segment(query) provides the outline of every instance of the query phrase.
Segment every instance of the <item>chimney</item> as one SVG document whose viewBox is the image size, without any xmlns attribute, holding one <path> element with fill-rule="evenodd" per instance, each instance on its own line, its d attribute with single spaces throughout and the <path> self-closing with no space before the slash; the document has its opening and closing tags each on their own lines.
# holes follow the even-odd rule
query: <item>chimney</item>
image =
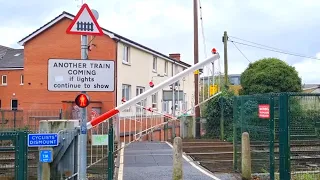
<svg viewBox="0 0 320 180">
<path fill-rule="evenodd" d="M 173 54 L 169 54 L 169 57 L 178 61 L 180 61 L 180 53 L 171 53 Z"/>
</svg>

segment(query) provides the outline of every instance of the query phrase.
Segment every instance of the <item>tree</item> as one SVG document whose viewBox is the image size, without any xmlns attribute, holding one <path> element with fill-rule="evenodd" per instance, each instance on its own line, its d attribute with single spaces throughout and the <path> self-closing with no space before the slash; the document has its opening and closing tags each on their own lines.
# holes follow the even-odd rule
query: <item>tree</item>
<svg viewBox="0 0 320 180">
<path fill-rule="evenodd" d="M 268 93 L 272 92 L 276 93 L 281 92 L 301 92 L 301 79 L 298 74 L 294 67 L 290 66 L 282 60 L 275 58 L 265 58 L 252 63 L 250 63 L 248 67 L 241 75 L 241 83 L 242 89 L 239 94 L 243 94 L 247 95 L 251 94 Z"/>
</svg>

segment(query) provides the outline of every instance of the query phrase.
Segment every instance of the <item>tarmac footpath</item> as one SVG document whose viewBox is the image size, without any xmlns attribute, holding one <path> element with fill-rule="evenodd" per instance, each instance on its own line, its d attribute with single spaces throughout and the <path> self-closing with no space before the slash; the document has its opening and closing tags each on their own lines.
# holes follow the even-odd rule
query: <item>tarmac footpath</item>
<svg viewBox="0 0 320 180">
<path fill-rule="evenodd" d="M 165 142 L 135 142 L 120 151 L 120 165 L 118 173 L 118 180 L 168 180 L 172 179 L 173 161 L 173 153 L 172 144 Z M 199 165 L 193 162 L 187 157 L 183 155 L 183 180 L 223 180 L 227 178 L 230 180 L 231 177 L 225 177 L 220 175 L 219 178 L 210 172 Z"/>
</svg>

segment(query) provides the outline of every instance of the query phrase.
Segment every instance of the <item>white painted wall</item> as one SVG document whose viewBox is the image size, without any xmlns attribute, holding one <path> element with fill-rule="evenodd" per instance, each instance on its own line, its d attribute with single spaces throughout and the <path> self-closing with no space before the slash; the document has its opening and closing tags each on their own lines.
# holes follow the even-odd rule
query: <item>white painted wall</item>
<svg viewBox="0 0 320 180">
<path fill-rule="evenodd" d="M 168 78 L 172 76 L 172 63 L 159 57 L 157 57 L 157 70 L 153 72 L 153 59 L 154 55 L 138 49 L 133 47 L 129 47 L 129 51 L 128 55 L 129 59 L 129 63 L 123 62 L 124 56 L 124 50 L 125 46 L 122 42 L 118 42 L 117 61 L 117 75 L 118 79 L 117 94 L 117 105 L 121 104 L 122 94 L 122 85 L 126 84 L 131 86 L 130 92 L 130 98 L 136 96 L 136 87 L 144 87 L 146 91 L 149 87 L 149 83 L 152 78 L 155 85 Z M 193 99 L 194 88 L 193 73 L 191 73 L 190 76 L 185 78 L 185 81 L 181 81 L 181 86 L 180 90 L 184 90 L 186 94 L 187 109 L 191 108 L 192 99 Z M 162 92 L 158 92 L 157 105 L 157 111 L 163 112 Z M 131 107 L 130 112 L 121 112 L 120 116 L 134 115 L 136 108 Z M 146 107 L 152 107 L 152 100 L 149 96 L 146 101 L 147 102 Z M 165 74 L 165 62 L 168 62 L 168 72 L 169 73 Z M 177 69 L 180 73 L 184 68 L 179 64 Z M 164 75 L 164 77 L 153 77 L 158 75 L 156 74 Z M 169 113 L 171 113 L 171 102 L 169 105 Z M 169 87 L 165 90 L 170 90 Z M 182 104 L 180 107 L 182 108 Z"/>
</svg>

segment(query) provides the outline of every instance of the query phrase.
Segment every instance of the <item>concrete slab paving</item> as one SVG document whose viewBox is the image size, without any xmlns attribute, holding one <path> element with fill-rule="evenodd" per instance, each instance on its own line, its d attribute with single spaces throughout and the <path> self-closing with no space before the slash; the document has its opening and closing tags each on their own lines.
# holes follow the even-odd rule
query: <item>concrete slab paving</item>
<svg viewBox="0 0 320 180">
<path fill-rule="evenodd" d="M 167 143 L 163 142 L 134 142 L 124 149 L 123 162 L 123 180 L 168 180 L 172 179 L 173 158 L 172 157 L 173 151 L 171 147 Z M 208 180 L 215 179 L 202 172 L 198 169 L 194 167 L 188 162 L 184 159 L 183 166 L 183 170 L 184 180 Z"/>
</svg>

